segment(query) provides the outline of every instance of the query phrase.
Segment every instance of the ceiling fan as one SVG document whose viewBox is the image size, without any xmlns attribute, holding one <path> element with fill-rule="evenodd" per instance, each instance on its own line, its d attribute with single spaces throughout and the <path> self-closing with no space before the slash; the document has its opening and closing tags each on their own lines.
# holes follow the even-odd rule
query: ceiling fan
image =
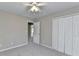
<svg viewBox="0 0 79 59">
<path fill-rule="evenodd" d="M 28 9 L 32 12 L 39 12 L 40 11 L 40 7 L 47 5 L 45 4 L 47 3 L 39 2 L 32 2 L 28 4 L 24 4 L 24 5 L 32 8 Z"/>
</svg>

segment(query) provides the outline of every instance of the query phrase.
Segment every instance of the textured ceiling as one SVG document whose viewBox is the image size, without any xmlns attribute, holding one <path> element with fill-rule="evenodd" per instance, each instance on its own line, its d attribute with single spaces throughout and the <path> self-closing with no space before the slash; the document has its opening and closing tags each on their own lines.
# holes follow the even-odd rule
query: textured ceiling
<svg viewBox="0 0 79 59">
<path fill-rule="evenodd" d="M 63 11 L 74 7 L 79 6 L 79 3 L 75 2 L 46 2 L 46 5 L 41 8 L 41 12 L 39 14 L 35 15 L 31 14 L 27 9 L 26 11 L 27 7 L 23 5 L 28 2 L 0 2 L 0 10 L 1 10 L 12 13 L 22 16 L 24 16 L 32 18 L 38 18 L 38 15 L 40 17 L 53 13 L 51 14 Z"/>
</svg>

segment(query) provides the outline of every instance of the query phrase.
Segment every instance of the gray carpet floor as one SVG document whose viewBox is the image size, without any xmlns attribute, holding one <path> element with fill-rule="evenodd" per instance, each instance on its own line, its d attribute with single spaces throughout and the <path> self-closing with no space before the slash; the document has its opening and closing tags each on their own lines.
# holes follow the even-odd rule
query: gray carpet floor
<svg viewBox="0 0 79 59">
<path fill-rule="evenodd" d="M 35 44 L 36 43 L 28 43 L 30 44 L 20 47 L 16 48 L 2 52 L 0 52 L 0 56 L 66 56 L 66 55 L 62 53 L 55 50 L 53 50 L 43 46 Z"/>
</svg>

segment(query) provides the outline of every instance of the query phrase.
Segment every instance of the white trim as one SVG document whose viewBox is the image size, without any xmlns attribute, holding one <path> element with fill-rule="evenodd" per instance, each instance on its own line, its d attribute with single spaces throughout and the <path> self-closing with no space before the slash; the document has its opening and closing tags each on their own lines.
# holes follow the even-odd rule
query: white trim
<svg viewBox="0 0 79 59">
<path fill-rule="evenodd" d="M 73 56 L 71 55 L 69 55 L 63 52 L 57 51 L 59 50 L 53 49 L 53 48 L 48 46 L 44 44 L 38 44 L 40 45 L 48 48 L 56 51 L 64 54 L 69 56 Z"/>
<path fill-rule="evenodd" d="M 39 44 L 39 45 L 52 49 L 52 45 L 51 47 L 44 44 Z"/>
<path fill-rule="evenodd" d="M 26 45 L 28 44 L 26 43 L 25 43 L 15 46 L 3 49 L 0 50 L 0 52 L 6 51 L 12 49 L 19 47 Z"/>
</svg>

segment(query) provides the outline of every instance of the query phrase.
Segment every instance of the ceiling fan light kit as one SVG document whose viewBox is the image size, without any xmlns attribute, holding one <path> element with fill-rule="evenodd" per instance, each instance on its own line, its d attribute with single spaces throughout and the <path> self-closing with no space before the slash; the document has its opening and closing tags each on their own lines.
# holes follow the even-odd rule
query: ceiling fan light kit
<svg viewBox="0 0 79 59">
<path fill-rule="evenodd" d="M 41 10 L 36 6 L 32 6 L 32 9 L 31 7 L 30 11 L 35 12 L 37 12 Z"/>
<path fill-rule="evenodd" d="M 44 6 L 45 4 L 46 3 L 35 2 L 31 2 L 33 3 L 25 4 L 24 5 L 32 8 L 28 9 L 32 12 L 40 12 L 40 7 Z"/>
</svg>

